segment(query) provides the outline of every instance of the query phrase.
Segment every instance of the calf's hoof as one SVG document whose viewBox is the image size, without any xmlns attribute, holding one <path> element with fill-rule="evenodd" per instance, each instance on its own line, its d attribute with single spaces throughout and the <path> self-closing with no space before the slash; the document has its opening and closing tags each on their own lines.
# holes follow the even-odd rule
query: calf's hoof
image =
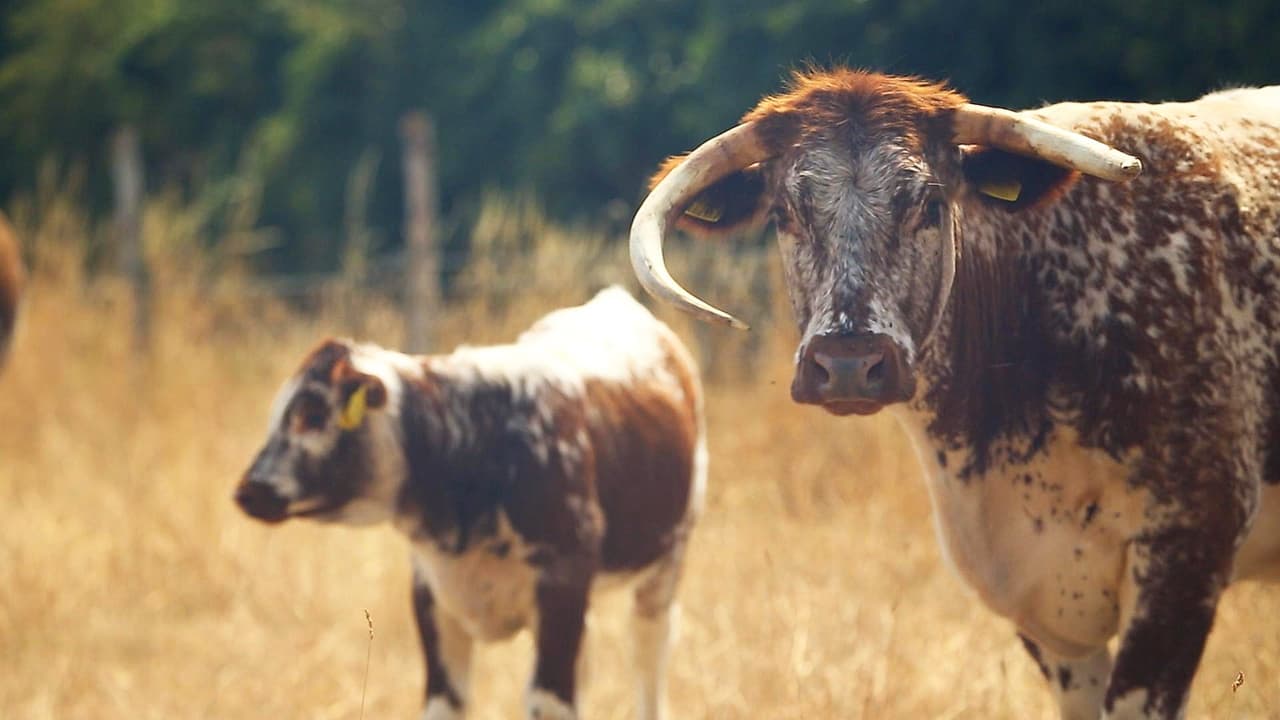
<svg viewBox="0 0 1280 720">
<path fill-rule="evenodd" d="M 576 720 L 576 714 L 573 707 L 560 699 L 553 694 L 544 690 L 535 689 L 529 693 L 527 704 L 527 719 L 532 720 Z"/>
</svg>

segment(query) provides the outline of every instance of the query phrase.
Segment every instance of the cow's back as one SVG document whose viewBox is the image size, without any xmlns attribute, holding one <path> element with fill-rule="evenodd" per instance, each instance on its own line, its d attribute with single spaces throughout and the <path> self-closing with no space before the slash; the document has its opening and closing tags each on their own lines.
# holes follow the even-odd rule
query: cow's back
<svg viewBox="0 0 1280 720">
<path fill-rule="evenodd" d="M 1054 104 L 1028 113 L 1057 125 L 1100 140 L 1143 159 L 1143 173 L 1130 184 L 1112 187 L 1117 191 L 1143 197 L 1153 208 L 1185 218 L 1205 193 L 1217 194 L 1228 188 L 1246 211 L 1262 211 L 1273 219 L 1280 200 L 1280 86 L 1258 88 L 1242 88 L 1218 91 L 1194 101 L 1152 104 L 1104 102 Z"/>
</svg>

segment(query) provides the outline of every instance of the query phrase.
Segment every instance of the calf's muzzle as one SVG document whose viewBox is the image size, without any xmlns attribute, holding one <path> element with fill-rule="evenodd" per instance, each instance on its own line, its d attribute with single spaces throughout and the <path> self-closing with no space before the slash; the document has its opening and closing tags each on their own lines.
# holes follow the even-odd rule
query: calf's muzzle
<svg viewBox="0 0 1280 720">
<path fill-rule="evenodd" d="M 281 522 L 287 517 L 288 500 L 278 493 L 276 489 L 269 483 L 246 477 L 236 489 L 234 499 L 244 512 L 254 518 L 268 522 Z"/>
</svg>

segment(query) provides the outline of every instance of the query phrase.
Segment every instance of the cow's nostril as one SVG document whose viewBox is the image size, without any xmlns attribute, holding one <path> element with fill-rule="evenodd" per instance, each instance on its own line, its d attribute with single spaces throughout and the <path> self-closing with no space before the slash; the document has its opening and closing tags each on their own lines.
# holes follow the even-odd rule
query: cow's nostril
<svg viewBox="0 0 1280 720">
<path fill-rule="evenodd" d="M 818 386 L 826 385 L 830 379 L 830 372 L 826 366 L 820 361 L 816 360 L 811 364 L 813 376 L 815 381 Z"/>
<path fill-rule="evenodd" d="M 866 381 L 867 389 L 877 394 L 883 387 L 887 374 L 887 365 L 883 358 L 877 361 L 867 370 L 866 377 Z"/>
</svg>

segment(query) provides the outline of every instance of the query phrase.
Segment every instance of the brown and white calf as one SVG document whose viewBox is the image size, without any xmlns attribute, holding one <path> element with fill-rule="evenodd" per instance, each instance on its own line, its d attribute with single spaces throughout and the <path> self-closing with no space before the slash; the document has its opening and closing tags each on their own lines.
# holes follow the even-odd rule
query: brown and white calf
<svg viewBox="0 0 1280 720">
<path fill-rule="evenodd" d="M 23 285 L 23 272 L 21 258 L 15 232 L 4 216 L 0 213 L 0 368 L 2 368 L 7 358 L 16 324 Z"/>
<path fill-rule="evenodd" d="M 791 394 L 838 415 L 894 412 L 917 450 L 945 556 L 986 605 L 1013 622 L 1056 693 L 1064 718 L 1180 718 L 1222 592 L 1230 580 L 1280 570 L 1280 88 L 1238 89 L 1181 104 L 1065 103 L 1019 113 L 975 105 L 942 84 L 842 69 L 799 74 L 786 94 L 765 99 L 736 127 L 668 165 L 633 224 L 632 251 L 636 271 L 650 292 L 704 317 L 737 322 L 682 290 L 662 266 L 661 243 L 671 223 L 711 236 L 767 220 L 774 223 L 801 337 Z M 1114 660 L 1106 643 L 1119 634 Z"/>
<path fill-rule="evenodd" d="M 628 587 L 634 595 L 634 658 L 639 686 L 639 718 L 663 717 L 665 669 L 677 586 L 688 538 L 702 501 L 707 464 L 701 391 L 695 363 L 675 335 L 623 290 L 611 287 L 584 305 L 547 314 L 510 345 L 460 348 L 448 355 L 410 356 L 368 345 L 329 340 L 312 352 L 276 397 L 267 441 L 236 490 L 236 501 L 248 514 L 271 523 L 294 517 L 355 524 L 389 521 L 411 540 L 414 584 L 413 600 L 427 666 L 425 720 L 463 717 L 468 701 L 468 673 L 473 642 L 505 639 L 528 627 L 535 633 L 536 664 L 527 700 L 529 718 L 574 718 L 577 672 L 585 615 L 593 590 Z"/>
</svg>

